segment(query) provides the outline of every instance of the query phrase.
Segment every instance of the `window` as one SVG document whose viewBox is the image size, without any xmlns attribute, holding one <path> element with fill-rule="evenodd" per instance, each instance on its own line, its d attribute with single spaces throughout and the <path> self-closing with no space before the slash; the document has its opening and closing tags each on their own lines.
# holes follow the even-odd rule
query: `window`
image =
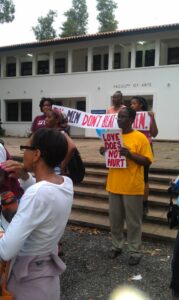
<svg viewBox="0 0 179 300">
<path fill-rule="evenodd" d="M 16 102 L 7 102 L 6 105 L 6 121 L 18 121 L 18 103 Z"/>
<path fill-rule="evenodd" d="M 139 50 L 137 51 L 136 52 L 136 67 L 142 67 L 143 64 L 142 63 L 143 51 Z"/>
<path fill-rule="evenodd" d="M 104 62 L 103 69 L 106 70 L 108 69 L 108 54 L 104 54 Z"/>
<path fill-rule="evenodd" d="M 87 50 L 86 48 L 82 48 L 80 49 L 74 49 L 72 52 L 72 72 L 85 72 L 87 70 L 86 65 L 87 67 L 86 62 L 86 58 L 88 54 Z"/>
<path fill-rule="evenodd" d="M 114 53 L 114 63 L 113 68 L 116 69 L 120 69 L 121 63 L 121 53 L 120 52 L 118 53 Z"/>
<path fill-rule="evenodd" d="M 76 105 L 76 109 L 82 111 L 84 111 L 85 113 L 86 109 L 86 101 L 77 101 Z"/>
<path fill-rule="evenodd" d="M 149 50 L 146 50 L 145 53 L 145 66 L 154 66 L 155 60 L 155 50 L 153 49 Z"/>
<path fill-rule="evenodd" d="M 128 52 L 128 68 L 131 68 L 131 52 Z"/>
<path fill-rule="evenodd" d="M 93 69 L 94 71 L 99 70 L 101 70 L 101 56 L 99 53 L 98 55 L 94 55 L 93 58 Z"/>
<path fill-rule="evenodd" d="M 6 121 L 19 122 L 31 122 L 32 120 L 32 101 L 30 100 L 17 100 L 11 101 L 13 100 L 7 100 L 6 103 Z"/>
<path fill-rule="evenodd" d="M 168 48 L 168 62 L 169 66 L 171 64 L 179 64 L 179 47 L 174 47 L 176 48 Z"/>
<path fill-rule="evenodd" d="M 38 67 L 37 74 L 49 74 L 49 60 L 40 60 L 42 61 L 38 61 Z"/>
<path fill-rule="evenodd" d="M 104 54 L 103 56 L 100 54 L 96 54 L 98 55 L 93 55 L 93 69 L 94 71 L 101 70 L 107 70 L 108 68 L 108 54 Z M 103 64 L 102 61 L 102 57 L 103 59 Z"/>
<path fill-rule="evenodd" d="M 66 71 L 66 59 L 64 58 L 57 58 L 59 59 L 55 59 L 55 73 L 65 73 Z"/>
<path fill-rule="evenodd" d="M 32 74 L 32 62 L 22 62 L 21 65 L 21 76 L 33 75 Z"/>
<path fill-rule="evenodd" d="M 20 103 L 20 109 L 21 121 L 24 122 L 22 121 L 27 121 L 31 122 L 32 120 L 32 103 L 31 101 L 25 102 L 27 101 L 24 101 Z"/>
<path fill-rule="evenodd" d="M 87 71 L 88 65 L 88 56 L 85 56 L 85 71 Z"/>
<path fill-rule="evenodd" d="M 6 76 L 8 77 L 12 77 L 16 76 L 16 63 L 7 63 L 6 66 Z"/>
</svg>

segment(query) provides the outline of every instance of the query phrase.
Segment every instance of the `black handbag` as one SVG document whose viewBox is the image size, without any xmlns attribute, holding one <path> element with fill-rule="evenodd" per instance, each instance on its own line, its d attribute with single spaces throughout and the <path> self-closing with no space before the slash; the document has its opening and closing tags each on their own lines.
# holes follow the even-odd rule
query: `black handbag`
<svg viewBox="0 0 179 300">
<path fill-rule="evenodd" d="M 73 183 L 81 183 L 83 181 L 85 174 L 85 167 L 80 155 L 80 154 L 77 148 L 76 148 L 71 159 L 68 164 L 68 173 L 70 178 L 72 179 Z"/>
<path fill-rule="evenodd" d="M 170 196 L 170 200 L 169 209 L 167 213 L 167 217 L 170 230 L 171 229 L 179 226 L 179 209 L 178 205 L 174 204 L 172 199 L 179 196 L 179 190 L 178 186 L 174 181 L 170 182 L 170 185 L 168 189 L 168 193 Z"/>
<path fill-rule="evenodd" d="M 169 187 L 168 190 L 168 194 L 173 197 L 178 196 L 179 194 L 179 190 L 178 186 L 175 182 L 171 182 Z"/>
<path fill-rule="evenodd" d="M 167 213 L 167 220 L 168 218 L 169 228 L 171 229 L 175 227 L 178 227 L 179 223 L 179 209 L 178 205 L 174 204 L 173 205 L 172 197 L 170 198 L 169 211 Z"/>
</svg>

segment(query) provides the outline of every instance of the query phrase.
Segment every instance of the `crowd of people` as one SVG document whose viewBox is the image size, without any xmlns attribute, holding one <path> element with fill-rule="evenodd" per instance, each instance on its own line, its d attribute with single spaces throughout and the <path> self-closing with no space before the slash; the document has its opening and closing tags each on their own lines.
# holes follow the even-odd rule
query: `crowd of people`
<svg viewBox="0 0 179 300">
<path fill-rule="evenodd" d="M 14 300 L 21 300 L 25 298 L 31 300 L 49 299 L 54 300 L 60 299 L 60 276 L 65 269 L 65 265 L 58 254 L 58 245 L 63 235 L 71 210 L 73 199 L 73 182 L 67 175 L 69 162 L 72 157 L 76 147 L 69 133 L 68 117 L 52 107 L 53 102 L 51 98 L 42 98 L 39 105 L 42 114 L 34 118 L 31 129 L 32 133 L 26 145 L 22 145 L 20 150 L 24 150 L 23 163 L 13 161 L 4 145 L 0 142 L 0 189 L 1 197 L 6 205 L 1 204 L 1 230 L 4 231 L 0 240 L 0 259 L 7 261 L 11 260 L 11 269 L 8 281 L 8 289 L 14 296 Z M 112 106 L 107 110 L 107 114 L 116 114 L 118 127 L 122 130 L 123 146 L 120 150 L 120 155 L 126 157 L 127 168 L 110 168 L 108 172 L 106 188 L 109 194 L 109 213 L 112 241 L 112 245 L 107 257 L 114 259 L 122 253 L 124 241 L 124 221 L 127 226 L 127 238 L 129 254 L 128 264 L 132 266 L 139 264 L 142 257 L 141 245 L 142 225 L 143 216 L 148 213 L 148 199 L 149 187 L 148 180 L 149 168 L 153 160 L 152 137 L 157 137 L 158 131 L 153 111 L 148 111 L 147 102 L 142 96 L 132 96 L 130 106 L 124 105 L 121 91 L 116 91 L 112 98 Z M 138 111 L 147 111 L 150 118 L 150 130 L 144 131 L 134 130 L 132 126 Z M 173 299 L 179 299 L 179 272 L 173 263 L 172 289 L 173 293 Z M 175 248 L 174 260 L 178 261 L 179 242 Z M 105 149 L 101 146 L 100 153 L 104 154 Z"/>
</svg>

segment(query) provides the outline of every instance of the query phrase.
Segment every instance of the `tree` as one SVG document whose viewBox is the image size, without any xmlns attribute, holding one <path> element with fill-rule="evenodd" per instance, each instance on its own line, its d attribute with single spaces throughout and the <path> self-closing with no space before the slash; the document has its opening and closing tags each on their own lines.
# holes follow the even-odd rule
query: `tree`
<svg viewBox="0 0 179 300">
<path fill-rule="evenodd" d="M 79 35 L 86 34 L 87 29 L 86 29 L 88 21 L 88 14 L 87 9 L 86 0 L 73 0 L 72 3 L 72 8 L 65 12 L 64 14 L 67 18 L 65 22 L 62 25 L 61 30 L 62 28 L 62 32 L 60 35 L 61 37 L 74 36 Z"/>
<path fill-rule="evenodd" d="M 57 36 L 56 31 L 52 26 L 54 21 L 57 16 L 57 12 L 52 10 L 49 10 L 48 15 L 47 13 L 46 17 L 42 17 L 42 16 L 38 18 L 38 24 L 34 27 L 32 27 L 32 29 L 36 37 L 36 40 L 43 40 L 52 39 L 56 37 Z"/>
<path fill-rule="evenodd" d="M 116 3 L 112 0 L 96 0 L 97 2 L 97 3 L 96 7 L 99 12 L 97 16 L 97 19 L 99 22 L 100 23 L 99 32 L 103 32 L 112 31 L 116 30 L 117 28 L 118 21 L 116 20 L 115 19 L 114 11 L 117 7 L 117 3 Z"/>
<path fill-rule="evenodd" d="M 14 15 L 15 11 L 15 5 L 14 5 L 12 0 L 0 0 L 0 23 L 8 23 L 13 21 L 15 17 Z"/>
</svg>

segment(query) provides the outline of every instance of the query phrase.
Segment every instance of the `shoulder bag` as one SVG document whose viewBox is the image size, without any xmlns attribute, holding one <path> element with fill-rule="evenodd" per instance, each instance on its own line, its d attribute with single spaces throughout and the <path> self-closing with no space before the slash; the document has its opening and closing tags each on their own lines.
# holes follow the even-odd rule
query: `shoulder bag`
<svg viewBox="0 0 179 300">
<path fill-rule="evenodd" d="M 80 155 L 80 154 L 77 148 L 76 148 L 71 159 L 68 164 L 68 173 L 70 178 L 72 179 L 73 183 L 79 183 L 83 181 L 85 174 L 85 167 Z"/>
</svg>

